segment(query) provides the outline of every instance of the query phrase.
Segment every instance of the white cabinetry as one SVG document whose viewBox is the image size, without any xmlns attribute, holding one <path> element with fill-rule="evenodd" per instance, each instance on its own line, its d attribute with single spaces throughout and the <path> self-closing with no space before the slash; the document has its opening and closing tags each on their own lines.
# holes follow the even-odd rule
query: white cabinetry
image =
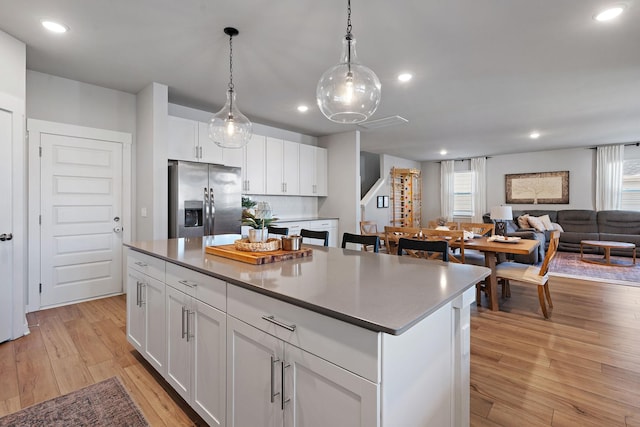
<svg viewBox="0 0 640 427">
<path fill-rule="evenodd" d="M 276 138 L 266 137 L 266 194 L 281 195 L 299 195 L 299 148 L 300 144 Z"/>
<path fill-rule="evenodd" d="M 299 149 L 300 194 L 304 196 L 327 196 L 327 150 L 323 148 L 304 144 L 300 144 Z"/>
<path fill-rule="evenodd" d="M 364 364 L 355 371 L 376 375 L 375 362 L 370 361 L 377 351 L 377 334 L 347 325 L 335 320 L 235 287 L 229 287 L 228 343 L 228 426 L 235 427 L 250 425 L 311 427 L 330 426 L 361 427 L 378 425 L 378 384 L 332 362 L 345 363 L 350 370 L 356 368 L 359 359 L 366 352 Z M 307 343 L 308 349 L 299 347 L 293 344 Z M 331 361 L 325 360 L 311 353 L 318 354 Z"/>
<path fill-rule="evenodd" d="M 128 263 L 127 278 L 127 339 L 150 364 L 163 375 L 166 371 L 165 356 L 166 341 L 165 336 L 165 287 L 164 283 L 165 265 L 164 261 L 142 254 L 130 252 L 127 258 Z"/>
<path fill-rule="evenodd" d="M 167 268 L 166 316 L 167 330 L 167 373 L 165 378 L 172 386 L 210 426 L 226 426 L 225 416 L 226 394 L 226 282 L 168 263 Z"/>
<path fill-rule="evenodd" d="M 243 149 L 244 156 L 242 166 L 242 176 L 243 182 L 242 186 L 244 194 L 265 194 L 266 182 L 266 137 L 254 134 L 249 142 Z"/>
<path fill-rule="evenodd" d="M 337 247 L 340 239 L 338 239 L 338 220 L 334 219 L 327 219 L 325 220 L 293 221 L 290 222 L 286 221 L 278 221 L 277 226 L 282 227 L 287 227 L 289 230 L 289 235 L 299 235 L 301 229 L 305 229 L 317 231 L 329 231 L 329 242 L 328 246 Z M 318 244 L 322 245 L 322 241 L 313 241 L 312 244 Z"/>
<path fill-rule="evenodd" d="M 208 139 L 208 124 L 184 118 L 172 116 L 168 116 L 168 138 L 167 153 L 169 159 L 178 160 L 197 161 L 201 162 L 223 164 L 223 149 Z"/>
</svg>

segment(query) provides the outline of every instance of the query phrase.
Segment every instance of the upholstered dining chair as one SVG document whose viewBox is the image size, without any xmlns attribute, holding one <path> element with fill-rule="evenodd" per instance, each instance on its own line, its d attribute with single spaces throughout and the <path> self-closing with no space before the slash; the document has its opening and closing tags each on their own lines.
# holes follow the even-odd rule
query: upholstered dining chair
<svg viewBox="0 0 640 427">
<path fill-rule="evenodd" d="M 348 233 L 344 232 L 342 242 L 341 248 L 345 249 L 347 243 L 352 243 L 361 245 L 363 251 L 368 251 L 367 247 L 372 246 L 373 252 L 378 253 L 380 240 L 378 235 L 361 235 Z"/>
<path fill-rule="evenodd" d="M 449 262 L 449 246 L 447 241 L 441 240 L 428 240 L 414 239 L 400 238 L 398 242 L 397 253 L 398 256 L 402 256 L 405 252 L 410 256 L 417 258 L 436 259 L 440 259 L 445 262 Z"/>
<path fill-rule="evenodd" d="M 555 256 L 558 248 L 560 231 L 552 231 L 549 244 L 544 260 L 539 267 L 515 262 L 507 262 L 501 263 L 496 266 L 496 276 L 499 280 L 503 280 L 503 296 L 510 296 L 510 281 L 537 286 L 538 296 L 541 309 L 545 318 L 549 318 L 547 307 L 545 303 L 545 297 L 550 309 L 553 307 L 549 287 L 549 278 L 548 274 L 549 264 Z"/>
<path fill-rule="evenodd" d="M 328 247 L 329 236 L 329 232 L 325 230 L 323 231 L 310 230 L 306 229 L 301 229 L 300 234 L 303 239 L 302 240 L 304 243 L 305 238 L 323 240 L 323 245 Z"/>
</svg>

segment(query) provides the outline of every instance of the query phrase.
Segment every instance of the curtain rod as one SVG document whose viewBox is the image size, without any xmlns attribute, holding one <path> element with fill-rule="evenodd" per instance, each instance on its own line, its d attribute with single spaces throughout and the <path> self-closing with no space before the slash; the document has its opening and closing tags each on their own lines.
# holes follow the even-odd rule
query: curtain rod
<svg viewBox="0 0 640 427">
<path fill-rule="evenodd" d="M 456 159 L 452 159 L 436 161 L 436 163 L 440 163 L 444 161 L 450 161 L 448 160 L 459 161 L 469 161 L 473 159 L 471 158 L 460 158 Z M 478 157 L 473 157 L 476 158 L 480 158 L 484 157 L 485 159 L 489 159 L 493 157 L 489 156 L 480 156 Z"/>
<path fill-rule="evenodd" d="M 622 145 L 626 146 L 636 146 L 636 147 L 640 146 L 640 141 L 636 142 L 627 143 L 623 144 Z M 589 147 L 589 149 L 594 149 L 594 150 L 598 148 L 597 146 L 595 147 Z M 622 144 L 609 144 L 607 145 L 620 145 Z"/>
</svg>

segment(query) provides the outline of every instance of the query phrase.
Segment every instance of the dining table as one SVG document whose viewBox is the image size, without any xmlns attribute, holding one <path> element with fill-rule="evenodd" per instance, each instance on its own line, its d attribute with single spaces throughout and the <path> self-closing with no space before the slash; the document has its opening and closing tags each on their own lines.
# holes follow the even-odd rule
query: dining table
<svg viewBox="0 0 640 427">
<path fill-rule="evenodd" d="M 484 254 L 485 266 L 489 268 L 491 272 L 485 279 L 485 284 L 488 291 L 489 303 L 490 310 L 495 311 L 499 311 L 499 301 L 497 291 L 497 286 L 496 265 L 499 254 L 515 254 L 526 255 L 532 252 L 539 245 L 539 241 L 532 239 L 510 238 L 504 239 L 494 237 L 481 237 L 465 240 L 464 245 L 465 250 L 471 249 L 479 251 Z M 457 241 L 450 242 L 450 247 L 455 248 L 461 246 L 461 242 Z"/>
</svg>

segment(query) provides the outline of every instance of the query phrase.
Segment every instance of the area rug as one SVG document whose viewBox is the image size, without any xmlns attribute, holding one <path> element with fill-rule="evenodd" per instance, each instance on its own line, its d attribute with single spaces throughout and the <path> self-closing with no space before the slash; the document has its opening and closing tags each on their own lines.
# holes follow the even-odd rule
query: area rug
<svg viewBox="0 0 640 427">
<path fill-rule="evenodd" d="M 139 427 L 148 426 L 148 423 L 136 405 L 131 399 L 123 385 L 116 376 L 65 395 L 54 398 L 34 405 L 0 418 L 0 426 L 33 427 L 37 426 L 48 427 L 66 427 L 95 426 L 99 427 L 124 426 Z"/>
<path fill-rule="evenodd" d="M 575 278 L 586 280 L 599 281 L 603 281 L 633 286 L 640 286 L 640 264 L 630 267 L 611 266 L 601 265 L 581 261 L 579 253 L 557 252 L 556 256 L 550 265 L 549 272 L 551 276 Z M 617 257 L 611 256 L 612 259 L 628 262 L 632 260 L 630 257 Z M 585 254 L 584 257 L 593 259 L 602 258 L 602 255 L 590 254 Z"/>
</svg>

